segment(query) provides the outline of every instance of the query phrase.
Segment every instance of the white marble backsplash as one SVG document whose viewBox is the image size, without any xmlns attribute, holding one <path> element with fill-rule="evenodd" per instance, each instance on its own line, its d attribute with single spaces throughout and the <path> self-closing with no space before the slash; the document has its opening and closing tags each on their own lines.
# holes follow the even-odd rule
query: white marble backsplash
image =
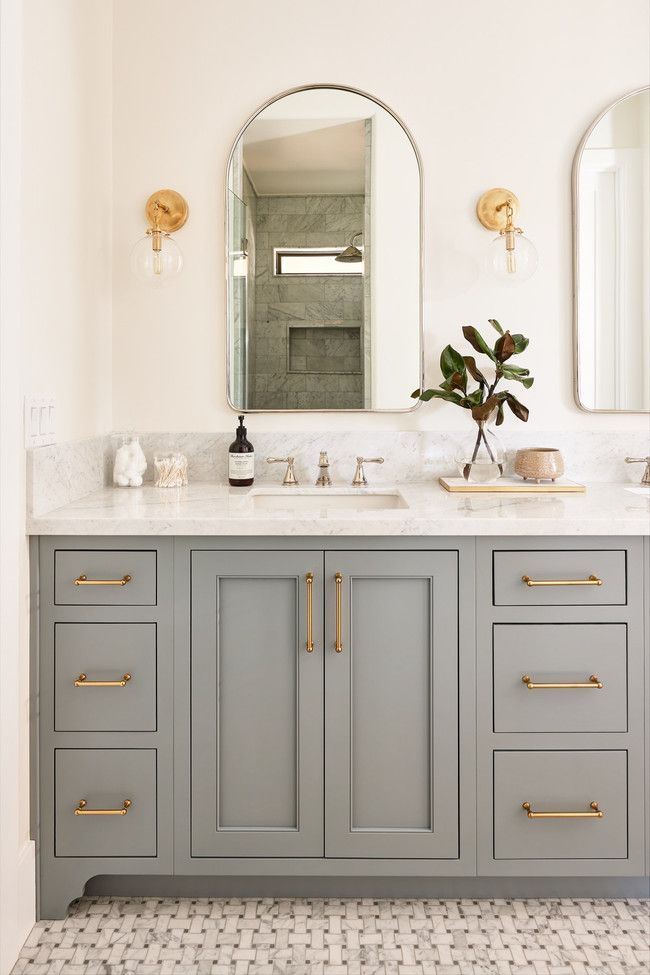
<svg viewBox="0 0 650 975">
<path fill-rule="evenodd" d="M 403 432 L 381 431 L 290 433 L 257 432 L 249 420 L 249 436 L 256 450 L 256 483 L 281 483 L 284 471 L 283 465 L 267 465 L 266 456 L 294 456 L 297 479 L 304 485 L 316 480 L 320 450 L 327 451 L 330 462 L 330 473 L 334 484 L 344 484 L 353 479 L 356 455 L 385 457 L 384 465 L 369 465 L 366 472 L 370 484 L 431 482 L 443 474 L 455 473 L 454 457 L 463 432 L 413 431 Z M 625 464 L 625 456 L 647 456 L 650 452 L 650 437 L 642 431 L 626 432 L 538 432 L 510 426 L 498 434 L 507 451 L 510 467 L 516 448 L 542 446 L 559 448 L 564 455 L 567 477 L 577 481 L 606 482 L 640 481 L 644 468 Z M 116 440 L 107 436 L 55 445 L 28 451 L 28 488 L 31 514 L 37 516 L 69 503 L 111 482 L 112 456 Z M 234 433 L 146 433 L 139 436 L 149 465 L 145 480 L 153 481 L 153 454 L 179 450 L 188 457 L 190 482 L 207 481 L 222 483 L 227 482 L 227 453 Z"/>
</svg>

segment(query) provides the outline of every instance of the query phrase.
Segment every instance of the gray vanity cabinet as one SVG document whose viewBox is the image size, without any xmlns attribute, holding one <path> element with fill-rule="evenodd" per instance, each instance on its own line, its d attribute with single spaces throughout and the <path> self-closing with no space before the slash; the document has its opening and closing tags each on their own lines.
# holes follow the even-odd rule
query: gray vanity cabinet
<svg viewBox="0 0 650 975">
<path fill-rule="evenodd" d="M 326 608 L 325 624 L 326 802 L 325 854 L 329 857 L 457 858 L 458 854 L 458 751 L 457 722 L 458 616 L 458 553 L 454 551 L 394 552 L 329 552 L 325 554 Z"/>
<path fill-rule="evenodd" d="M 33 678 L 35 726 L 33 830 L 38 842 L 39 917 L 61 917 L 89 880 L 95 893 L 259 894 L 480 896 L 645 893 L 648 889 L 648 626 L 648 542 L 638 538 L 360 538 L 352 537 L 54 538 L 33 541 L 35 608 Z"/>
<path fill-rule="evenodd" d="M 192 553 L 191 660 L 191 824 L 193 856 L 323 856 L 323 741 L 322 552 L 270 552 L 196 551 Z M 307 650 L 308 627 L 314 635 L 314 650 Z"/>
</svg>

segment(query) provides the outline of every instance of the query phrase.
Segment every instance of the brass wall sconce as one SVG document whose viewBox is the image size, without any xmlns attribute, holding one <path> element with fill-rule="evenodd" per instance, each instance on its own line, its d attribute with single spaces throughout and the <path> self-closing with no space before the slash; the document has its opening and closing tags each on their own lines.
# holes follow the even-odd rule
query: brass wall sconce
<svg viewBox="0 0 650 975">
<path fill-rule="evenodd" d="M 186 201 L 178 192 L 168 189 L 162 189 L 152 194 L 146 202 L 145 215 L 149 226 L 144 237 L 135 244 L 131 253 L 131 267 L 135 275 L 141 280 L 155 286 L 164 285 L 181 272 L 183 265 L 182 253 L 176 242 L 170 235 L 184 225 L 188 217 L 189 209 Z"/>
<path fill-rule="evenodd" d="M 498 235 L 491 243 L 487 258 L 487 266 L 498 279 L 513 283 L 527 281 L 534 275 L 538 264 L 537 250 L 532 242 L 524 235 L 523 230 L 515 225 L 519 209 L 519 201 L 513 192 L 503 188 L 493 188 L 484 193 L 480 198 L 476 207 L 477 218 L 487 230 L 498 231 Z"/>
</svg>

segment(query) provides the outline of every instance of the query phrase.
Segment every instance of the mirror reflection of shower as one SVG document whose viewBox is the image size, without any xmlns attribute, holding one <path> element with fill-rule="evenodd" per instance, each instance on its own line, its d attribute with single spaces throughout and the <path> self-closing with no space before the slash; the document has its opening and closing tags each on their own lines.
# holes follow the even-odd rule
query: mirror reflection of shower
<svg viewBox="0 0 650 975">
<path fill-rule="evenodd" d="M 335 257 L 335 261 L 345 263 L 359 263 L 363 261 L 363 253 L 354 243 L 357 238 L 362 238 L 363 234 L 362 231 L 358 231 L 351 237 L 349 246 L 345 248 L 342 252 Z"/>
</svg>

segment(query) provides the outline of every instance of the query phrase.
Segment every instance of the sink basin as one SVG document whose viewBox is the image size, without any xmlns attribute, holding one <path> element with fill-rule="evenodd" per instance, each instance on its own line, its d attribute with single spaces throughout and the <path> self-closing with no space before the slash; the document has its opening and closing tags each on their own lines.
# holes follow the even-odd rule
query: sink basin
<svg viewBox="0 0 650 975">
<path fill-rule="evenodd" d="M 638 494 L 650 497 L 650 486 L 642 485 L 628 487 L 626 487 L 625 490 L 635 494 Z"/>
<path fill-rule="evenodd" d="M 297 490 L 293 488 L 267 490 L 256 490 L 251 496 L 253 510 L 260 512 L 320 513 L 338 511 L 356 511 L 405 509 L 409 506 L 399 492 L 390 490 L 370 492 L 363 492 L 358 490 L 341 492 L 328 488 L 320 488 L 309 490 Z"/>
</svg>

